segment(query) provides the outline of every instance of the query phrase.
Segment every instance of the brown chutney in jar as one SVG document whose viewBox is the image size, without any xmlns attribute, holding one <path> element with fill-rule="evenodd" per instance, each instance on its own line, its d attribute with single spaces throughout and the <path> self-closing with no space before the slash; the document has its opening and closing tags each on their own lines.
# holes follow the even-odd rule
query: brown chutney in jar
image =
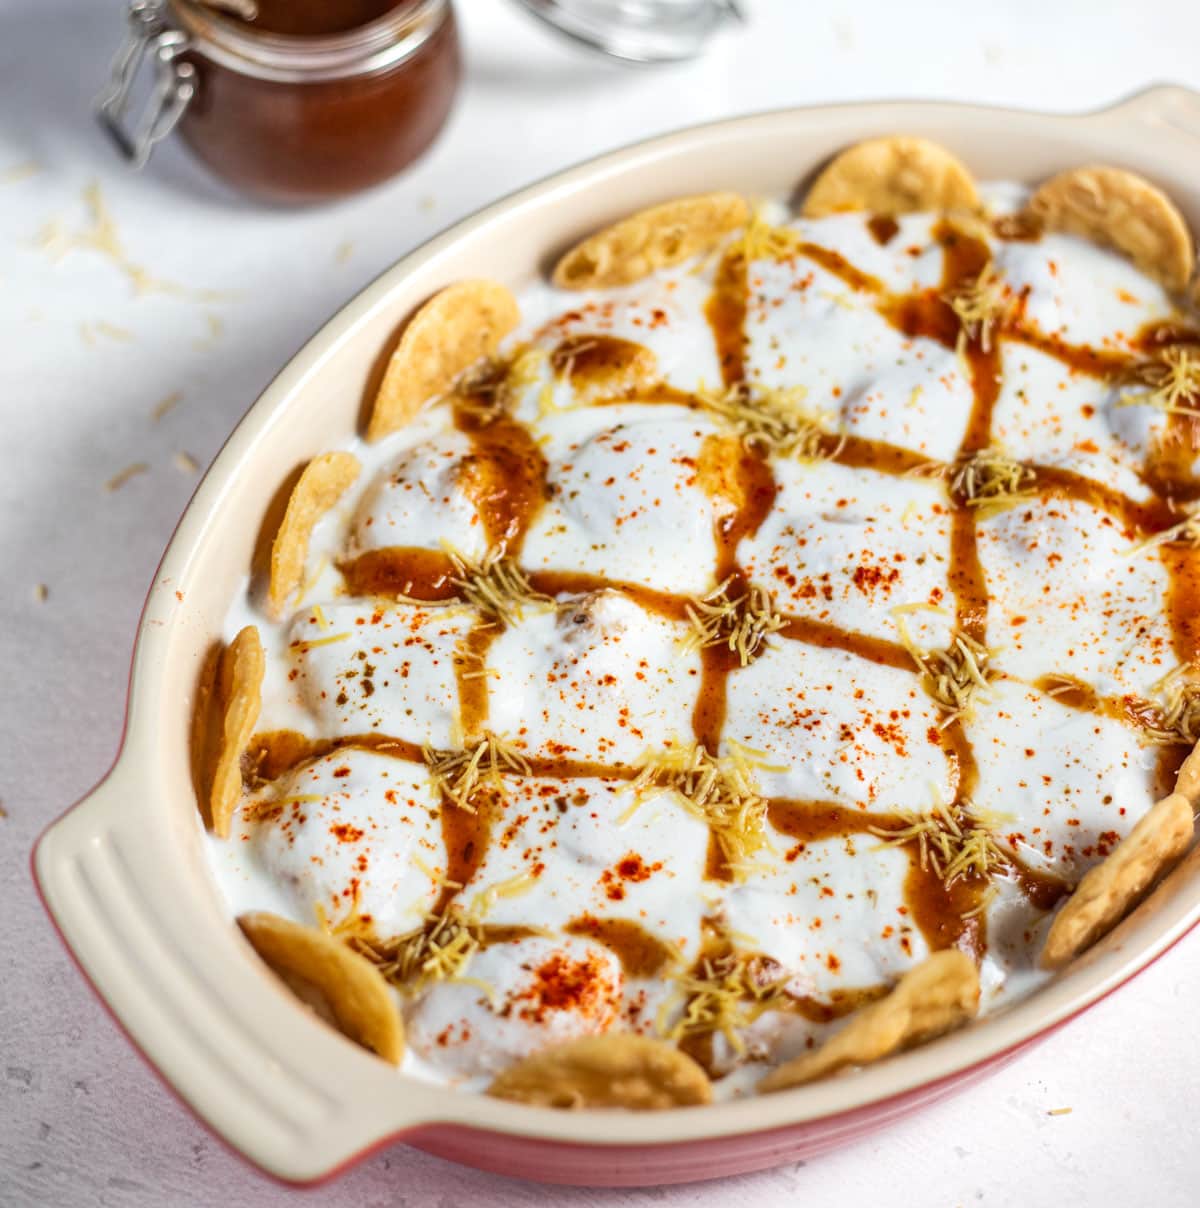
<svg viewBox="0 0 1200 1208">
<path fill-rule="evenodd" d="M 195 67 L 197 88 L 177 127 L 194 153 L 217 175 L 243 192 L 276 202 L 312 202 L 353 193 L 391 177 L 416 159 L 430 144 L 448 117 L 462 69 L 455 17 L 449 0 L 260 0 L 253 23 L 183 0 L 171 0 L 167 11 L 189 40 L 181 58 Z"/>
</svg>

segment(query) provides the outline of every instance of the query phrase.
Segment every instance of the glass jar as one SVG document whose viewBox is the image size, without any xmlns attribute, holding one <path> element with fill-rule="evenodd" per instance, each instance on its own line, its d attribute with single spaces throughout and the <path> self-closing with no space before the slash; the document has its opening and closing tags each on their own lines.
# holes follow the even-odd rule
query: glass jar
<svg viewBox="0 0 1200 1208">
<path fill-rule="evenodd" d="M 147 161 L 155 145 L 175 129 L 212 172 L 243 192 L 268 200 L 295 203 L 318 201 L 356 192 L 400 172 L 426 149 L 446 121 L 461 77 L 461 55 L 451 0 L 402 0 L 364 5 L 363 0 L 311 0 L 290 10 L 278 3 L 267 30 L 191 0 L 133 0 L 129 7 L 130 36 L 114 61 L 111 86 L 98 102 L 98 114 L 127 157 L 138 167 Z M 150 62 L 155 77 L 143 117 L 132 127 L 126 122 L 140 64 Z M 344 26 L 372 8 L 383 13 L 365 24 Z"/>
<path fill-rule="evenodd" d="M 519 0 L 528 10 L 547 24 L 576 41 L 615 57 L 640 63 L 661 63 L 690 59 L 700 54 L 712 36 L 725 26 L 746 20 L 737 0 Z"/>
</svg>

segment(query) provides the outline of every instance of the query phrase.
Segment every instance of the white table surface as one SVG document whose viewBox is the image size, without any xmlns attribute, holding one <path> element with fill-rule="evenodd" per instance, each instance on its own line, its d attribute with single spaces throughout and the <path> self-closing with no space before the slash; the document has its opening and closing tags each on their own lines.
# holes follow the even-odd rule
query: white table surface
<svg viewBox="0 0 1200 1208">
<path fill-rule="evenodd" d="M 461 0 L 469 81 L 446 136 L 414 172 L 372 194 L 336 207 L 298 212 L 260 210 L 224 195 L 176 147 L 164 147 L 147 174 L 130 176 L 100 137 L 87 111 L 121 27 L 117 0 L 0 0 L 0 803 L 0 1159 L 0 1204 L 261 1206 L 300 1201 L 229 1154 L 163 1089 L 91 996 L 55 938 L 31 888 L 27 856 L 37 833 L 104 773 L 116 751 L 134 628 L 159 555 L 196 482 L 174 459 L 185 451 L 203 467 L 274 372 L 326 316 L 402 253 L 496 195 L 590 154 L 696 120 L 791 103 L 902 96 L 968 99 L 1067 110 L 1095 107 L 1159 79 L 1200 86 L 1200 5 L 1191 0 L 1102 5 L 1092 0 L 916 0 L 845 5 L 745 0 L 753 21 L 693 66 L 635 72 L 593 59 L 554 39 L 502 0 Z M 977 1089 L 840 1152 L 766 1173 L 689 1188 L 621 1191 L 549 1189 L 488 1176 L 397 1146 L 304 1200 L 313 1205 L 722 1205 L 1074 1205 L 1200 1204 L 1200 1009 L 1200 936 L 1192 936 L 1121 993 Z M 108 257 L 77 248 L 55 263 L 49 253 L 88 228 L 83 189 L 98 180 L 131 259 L 160 277 L 233 294 L 217 302 L 136 291 Z M 113 493 L 104 482 L 135 461 L 150 468 Z M 181 401 L 156 423 L 152 409 L 176 391 Z"/>
</svg>

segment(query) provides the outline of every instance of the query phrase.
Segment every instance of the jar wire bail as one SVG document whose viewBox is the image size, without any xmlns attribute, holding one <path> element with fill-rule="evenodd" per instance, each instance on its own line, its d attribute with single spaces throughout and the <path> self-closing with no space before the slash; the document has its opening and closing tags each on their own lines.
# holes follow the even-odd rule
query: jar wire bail
<svg viewBox="0 0 1200 1208">
<path fill-rule="evenodd" d="M 132 0 L 127 11 L 128 27 L 125 40 L 112 60 L 109 84 L 95 102 L 95 112 L 101 124 L 125 158 L 138 170 L 146 164 L 155 146 L 170 134 L 196 92 L 195 67 L 179 58 L 189 45 L 189 38 L 182 31 L 169 27 L 164 20 L 161 0 Z M 148 60 L 152 65 L 154 74 L 153 86 L 140 117 L 132 123 L 127 120 L 135 84 L 142 64 Z"/>
</svg>

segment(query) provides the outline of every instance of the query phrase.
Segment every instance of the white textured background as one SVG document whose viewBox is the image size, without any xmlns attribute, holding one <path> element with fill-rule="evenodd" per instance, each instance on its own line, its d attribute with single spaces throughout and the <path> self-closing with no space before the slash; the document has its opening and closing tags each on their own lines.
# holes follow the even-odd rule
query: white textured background
<svg viewBox="0 0 1200 1208">
<path fill-rule="evenodd" d="M 122 23 L 117 0 L 0 0 L 0 804 L 0 1153 L 0 1205 L 222 1205 L 410 1205 L 744 1206 L 1127 1205 L 1200 1205 L 1200 936 L 1192 936 L 1120 994 L 990 1081 L 883 1134 L 806 1164 L 694 1188 L 617 1192 L 544 1188 L 481 1175 L 397 1146 L 315 1193 L 286 1192 L 256 1175 L 203 1131 L 137 1058 L 76 975 L 40 910 L 28 875 L 28 853 L 38 831 L 104 774 L 116 750 L 134 627 L 157 560 L 196 479 L 174 462 L 180 450 L 204 465 L 273 373 L 335 308 L 407 249 L 484 202 L 565 164 L 639 137 L 710 117 L 793 103 L 897 96 L 956 98 L 1067 110 L 1095 107 L 1159 79 L 1200 87 L 1200 5 L 1193 0 L 1100 4 L 1092 0 L 866 0 L 840 5 L 784 0 L 745 0 L 753 22 L 695 65 L 653 72 L 618 69 L 560 44 L 502 0 L 460 0 L 470 79 L 446 136 L 415 172 L 367 197 L 332 208 L 297 213 L 256 210 L 223 194 L 171 146 L 140 179 L 125 173 L 87 115 Z M 52 221 L 68 233 L 87 229 L 84 187 L 99 179 L 131 258 L 158 276 L 236 295 L 216 303 L 135 292 L 105 257 L 78 249 L 55 264 L 38 237 Z M 114 494 L 102 485 L 121 468 L 143 460 L 151 468 Z M 150 418 L 156 403 L 177 390 L 183 398 L 162 420 Z"/>
</svg>

